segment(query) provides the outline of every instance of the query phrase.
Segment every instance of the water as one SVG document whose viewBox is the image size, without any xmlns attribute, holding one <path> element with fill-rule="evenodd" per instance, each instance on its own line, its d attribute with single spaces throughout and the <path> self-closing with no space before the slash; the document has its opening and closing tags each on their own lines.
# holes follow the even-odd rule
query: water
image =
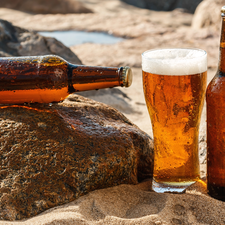
<svg viewBox="0 0 225 225">
<path fill-rule="evenodd" d="M 66 46 L 68 47 L 85 43 L 91 43 L 110 44 L 114 44 L 124 40 L 123 38 L 113 36 L 106 33 L 96 32 L 75 31 L 74 31 L 55 31 L 51 32 L 39 32 L 39 34 L 40 34 L 47 37 L 53 37 L 60 41 L 61 42 Z"/>
</svg>

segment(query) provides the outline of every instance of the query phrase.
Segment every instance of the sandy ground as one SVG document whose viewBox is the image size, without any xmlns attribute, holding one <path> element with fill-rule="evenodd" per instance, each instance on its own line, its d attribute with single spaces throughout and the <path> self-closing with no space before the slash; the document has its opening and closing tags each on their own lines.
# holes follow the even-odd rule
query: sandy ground
<svg viewBox="0 0 225 225">
<path fill-rule="evenodd" d="M 94 191 L 82 197 L 77 200 L 65 205 L 53 208 L 35 217 L 26 220 L 13 222 L 4 221 L 0 222 L 1 225 L 18 225 L 22 224 L 27 225 L 102 225 L 108 224 L 123 225 L 156 225 L 179 224 L 191 224 L 195 225 L 212 224 L 225 224 L 225 212 L 224 203 L 213 199 L 206 194 L 206 186 L 204 182 L 200 181 L 190 187 L 186 192 L 186 194 L 159 194 L 151 191 L 151 181 L 149 180 L 137 185 L 122 185 L 110 188 Z"/>
<path fill-rule="evenodd" d="M 95 31 L 103 31 L 127 38 L 124 42 L 111 46 L 107 45 L 85 44 L 71 48 L 86 65 L 119 66 L 126 64 L 132 67 L 134 76 L 132 87 L 125 89 L 118 88 L 118 95 L 105 92 L 101 95 L 96 94 L 93 99 L 112 105 L 119 110 L 135 124 L 152 136 L 151 124 L 145 103 L 142 86 L 141 55 L 143 51 L 151 48 L 166 47 L 199 47 L 207 50 L 209 58 L 208 83 L 212 78 L 216 71 L 218 56 L 218 34 L 214 35 L 213 30 L 192 31 L 190 27 L 192 16 L 179 11 L 171 12 L 155 12 L 147 10 L 138 9 L 134 7 L 125 5 L 117 0 L 106 1 L 96 0 L 85 0 L 84 3 L 96 13 L 88 15 L 33 15 L 0 8 L 0 18 L 6 19 L 21 27 L 39 30 L 64 30 L 71 29 Z M 9 222 L 0 220 L 0 225 L 15 225 L 19 224 L 48 225 L 74 224 L 79 225 L 94 224 L 136 225 L 140 224 L 147 225 L 188 224 L 198 225 L 209 224 L 225 224 L 225 204 L 208 196 L 206 192 L 205 175 L 206 165 L 202 163 L 201 168 L 202 180 L 193 185 L 183 194 L 158 194 L 151 191 L 151 180 L 135 185 L 124 185 L 95 191 L 68 204 L 51 209 L 38 216 L 23 221 Z M 200 136 L 205 136 L 206 128 L 206 111 L 204 106 L 200 128 Z M 11 13 L 17 15 L 12 18 Z M 128 97 L 123 97 L 124 92 Z"/>
</svg>

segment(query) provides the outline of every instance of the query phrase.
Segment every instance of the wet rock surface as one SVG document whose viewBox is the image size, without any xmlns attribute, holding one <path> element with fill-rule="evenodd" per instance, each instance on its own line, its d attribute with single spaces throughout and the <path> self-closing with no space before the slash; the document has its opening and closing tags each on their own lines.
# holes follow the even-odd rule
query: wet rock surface
<svg viewBox="0 0 225 225">
<path fill-rule="evenodd" d="M 120 113 L 111 107 L 77 95 L 71 95 L 68 99 L 61 103 L 50 106 L 37 105 L 27 106 L 0 106 L 0 208 L 0 220 L 16 220 L 30 217 L 38 214 L 52 207 L 64 204 L 70 202 L 87 193 L 94 190 L 121 184 L 134 184 L 152 175 L 152 160 L 153 148 L 152 139 Z"/>
<path fill-rule="evenodd" d="M 44 55 L 53 54 L 58 55 L 62 57 L 68 61 L 75 64 L 82 64 L 79 58 L 70 49 L 65 46 L 60 42 L 54 38 L 48 37 L 44 37 L 40 35 L 36 32 L 30 31 L 19 27 L 13 26 L 10 22 L 0 19 L 0 57 L 21 56 L 27 56 Z"/>
</svg>

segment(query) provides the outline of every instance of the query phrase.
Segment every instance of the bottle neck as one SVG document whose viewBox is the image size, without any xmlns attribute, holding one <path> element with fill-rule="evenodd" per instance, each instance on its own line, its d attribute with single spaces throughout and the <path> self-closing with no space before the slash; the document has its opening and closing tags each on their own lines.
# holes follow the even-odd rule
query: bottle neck
<svg viewBox="0 0 225 225">
<path fill-rule="evenodd" d="M 219 73 L 224 76 L 225 76 L 225 15 L 222 14 L 222 24 L 221 33 L 220 46 L 219 61 Z"/>
<path fill-rule="evenodd" d="M 109 88 L 119 86 L 123 86 L 123 82 L 122 77 L 123 67 L 118 68 L 116 67 L 94 67 L 81 65 L 77 65 L 69 64 L 68 68 L 69 70 L 69 74 L 71 77 L 71 83 L 73 90 L 71 88 L 71 92 L 75 92 L 91 90 L 105 88 Z"/>
</svg>

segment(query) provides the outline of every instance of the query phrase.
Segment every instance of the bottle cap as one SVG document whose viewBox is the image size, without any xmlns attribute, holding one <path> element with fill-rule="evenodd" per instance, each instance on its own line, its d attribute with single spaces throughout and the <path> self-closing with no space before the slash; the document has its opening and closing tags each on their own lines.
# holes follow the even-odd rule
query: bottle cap
<svg viewBox="0 0 225 225">
<path fill-rule="evenodd" d="M 122 77 L 123 84 L 126 88 L 127 87 L 131 86 L 132 82 L 132 78 L 133 74 L 132 76 L 132 71 L 130 67 L 126 66 L 124 68 L 123 66 Z"/>
<path fill-rule="evenodd" d="M 224 14 L 225 14 L 225 7 L 224 5 L 221 9 L 221 13 Z"/>
</svg>

